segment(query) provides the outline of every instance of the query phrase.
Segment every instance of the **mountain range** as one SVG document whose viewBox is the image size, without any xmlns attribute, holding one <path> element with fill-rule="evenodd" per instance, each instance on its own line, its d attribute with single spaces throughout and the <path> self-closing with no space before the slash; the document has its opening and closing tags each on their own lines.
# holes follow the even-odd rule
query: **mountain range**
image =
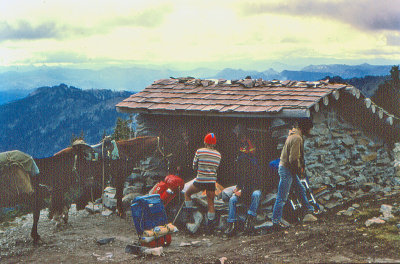
<svg viewBox="0 0 400 264">
<path fill-rule="evenodd" d="M 125 119 L 129 118 L 126 114 L 118 113 L 115 108 L 115 105 L 132 94 L 131 92 L 92 89 L 84 90 L 63 84 L 51 87 L 41 87 L 35 90 L 24 98 L 0 105 L 0 152 L 17 149 L 27 153 L 35 157 L 47 157 L 69 146 L 73 137 L 77 137 L 83 135 L 87 143 L 92 144 L 98 143 L 102 138 L 104 134 L 108 135 L 112 133 L 115 126 L 117 117 L 121 117 Z"/>
<path fill-rule="evenodd" d="M 328 76 L 339 76 L 344 79 L 355 78 L 362 78 L 366 76 L 388 76 L 392 65 L 374 65 L 366 64 L 356 65 L 332 64 L 330 65 L 310 65 L 297 71 L 291 70 L 285 70 L 278 72 L 271 68 L 264 71 L 250 71 L 239 69 L 228 68 L 221 70 L 202 68 L 187 71 L 173 70 L 161 68 L 136 67 L 111 67 L 99 69 L 79 69 L 60 67 L 49 67 L 45 66 L 37 67 L 0 68 L 0 104 L 21 98 L 27 95 L 38 87 L 47 86 L 55 86 L 61 83 L 65 83 L 83 89 L 109 89 L 115 91 L 119 91 L 124 90 L 134 92 L 141 91 L 155 80 L 172 77 L 185 77 L 189 76 L 197 78 L 216 79 L 240 79 L 250 76 L 255 79 L 260 78 L 267 80 L 295 80 L 314 81 L 322 79 Z"/>
</svg>

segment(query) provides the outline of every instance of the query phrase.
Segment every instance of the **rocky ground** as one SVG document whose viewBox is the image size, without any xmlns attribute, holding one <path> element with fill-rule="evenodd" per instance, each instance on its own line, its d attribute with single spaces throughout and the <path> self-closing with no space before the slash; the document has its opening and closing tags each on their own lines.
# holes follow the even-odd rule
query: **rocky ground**
<svg viewBox="0 0 400 264">
<path fill-rule="evenodd" d="M 400 198 L 398 193 L 397 195 L 366 198 L 361 201 L 354 201 L 353 206 L 346 205 L 318 216 L 318 221 L 309 223 L 302 222 L 292 226 L 288 230 L 271 234 L 255 234 L 251 236 L 242 234 L 231 238 L 224 237 L 220 232 L 210 237 L 202 234 L 190 235 L 182 230 L 172 235 L 172 242 L 170 246 L 163 248 L 162 256 L 144 255 L 137 255 L 126 253 L 125 248 L 137 241 L 135 229 L 131 218 L 121 219 L 115 215 L 106 216 L 99 214 L 91 214 L 85 210 L 77 212 L 73 206 L 70 212 L 69 224 L 59 227 L 55 227 L 54 223 L 47 219 L 47 210 L 42 211 L 39 226 L 39 233 L 42 237 L 42 243 L 38 246 L 33 246 L 29 235 L 32 222 L 32 215 L 23 216 L 10 223 L 0 225 L 0 239 L 1 255 L 0 262 L 5 263 L 119 263 L 286 263 L 354 262 L 353 263 L 400 262 L 400 216 L 395 212 L 393 217 L 381 225 L 376 224 L 366 227 L 366 220 L 381 215 L 380 209 L 384 203 L 398 209 Z M 115 238 L 112 242 L 102 245 L 96 241 L 107 238 Z M 344 214 L 350 207 L 354 208 L 350 214 Z"/>
</svg>

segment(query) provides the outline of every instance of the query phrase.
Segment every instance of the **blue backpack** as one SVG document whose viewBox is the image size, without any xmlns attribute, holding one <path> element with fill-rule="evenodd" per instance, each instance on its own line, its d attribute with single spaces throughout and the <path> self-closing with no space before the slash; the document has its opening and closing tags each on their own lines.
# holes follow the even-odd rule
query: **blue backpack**
<svg viewBox="0 0 400 264">
<path fill-rule="evenodd" d="M 131 208 L 133 221 L 137 232 L 139 236 L 143 234 L 144 230 L 148 230 L 152 229 L 157 226 L 161 226 L 167 224 L 167 218 L 164 206 L 159 194 L 155 194 L 151 195 L 148 195 L 136 197 L 133 201 Z"/>
<path fill-rule="evenodd" d="M 270 168 L 277 171 L 279 167 L 280 159 L 278 158 L 279 159 L 272 160 L 269 164 Z"/>
</svg>

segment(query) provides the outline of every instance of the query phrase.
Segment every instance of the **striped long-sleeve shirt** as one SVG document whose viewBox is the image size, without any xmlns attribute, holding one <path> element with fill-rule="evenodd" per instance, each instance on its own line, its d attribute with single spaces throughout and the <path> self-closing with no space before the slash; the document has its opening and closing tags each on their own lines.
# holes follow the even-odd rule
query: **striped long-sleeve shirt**
<svg viewBox="0 0 400 264">
<path fill-rule="evenodd" d="M 208 148 L 201 148 L 196 151 L 195 156 L 193 162 L 193 168 L 195 169 L 197 165 L 197 176 L 195 181 L 201 183 L 215 183 L 217 179 L 217 170 L 219 166 L 221 158 L 221 154 L 217 150 Z"/>
</svg>

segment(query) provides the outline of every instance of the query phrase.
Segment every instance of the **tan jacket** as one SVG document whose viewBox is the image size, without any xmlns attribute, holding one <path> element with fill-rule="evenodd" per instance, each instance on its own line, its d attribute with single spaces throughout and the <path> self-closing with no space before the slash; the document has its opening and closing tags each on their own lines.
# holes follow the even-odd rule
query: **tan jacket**
<svg viewBox="0 0 400 264">
<path fill-rule="evenodd" d="M 295 128 L 289 131 L 289 135 L 282 150 L 280 160 L 280 166 L 283 166 L 289 169 L 294 173 L 299 174 L 304 168 L 304 141 L 302 133 L 299 129 Z"/>
</svg>

